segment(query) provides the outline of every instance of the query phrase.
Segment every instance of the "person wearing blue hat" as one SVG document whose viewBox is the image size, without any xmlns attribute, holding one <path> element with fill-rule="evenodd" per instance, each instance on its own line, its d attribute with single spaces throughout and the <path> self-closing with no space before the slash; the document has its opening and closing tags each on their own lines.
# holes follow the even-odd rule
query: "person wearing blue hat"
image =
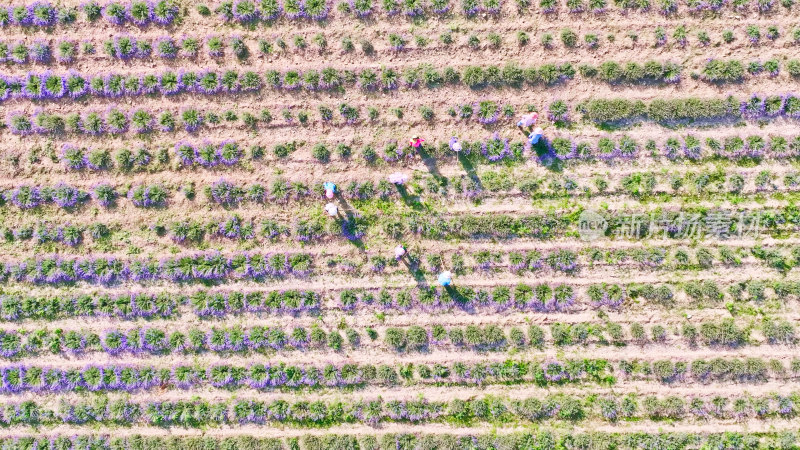
<svg viewBox="0 0 800 450">
<path fill-rule="evenodd" d="M 543 133 L 543 132 L 542 128 L 538 127 L 528 136 L 528 140 L 531 145 L 536 145 L 542 137 Z"/>
<path fill-rule="evenodd" d="M 451 285 L 452 281 L 452 274 L 448 271 L 444 271 L 439 275 L 438 280 L 439 284 L 444 287 L 447 287 Z"/>
<path fill-rule="evenodd" d="M 327 199 L 331 199 L 333 198 L 336 191 L 336 186 L 334 183 L 330 182 L 326 182 L 322 185 L 325 191 L 325 195 Z"/>
</svg>

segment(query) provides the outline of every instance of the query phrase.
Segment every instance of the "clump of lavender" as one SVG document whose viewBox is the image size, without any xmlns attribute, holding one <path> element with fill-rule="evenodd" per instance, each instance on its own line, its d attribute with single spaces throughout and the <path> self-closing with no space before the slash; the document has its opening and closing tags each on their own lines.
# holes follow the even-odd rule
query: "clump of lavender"
<svg viewBox="0 0 800 450">
<path fill-rule="evenodd" d="M 474 104 L 474 108 L 478 111 L 477 115 L 478 121 L 482 124 L 487 125 L 495 123 L 498 119 L 500 114 L 500 108 L 495 102 L 491 101 L 482 101 Z"/>
<path fill-rule="evenodd" d="M 120 2 L 116 1 L 112 1 L 105 6 L 102 10 L 102 14 L 105 19 L 109 22 L 116 25 L 122 25 L 127 19 L 127 11 L 125 7 Z"/>
<path fill-rule="evenodd" d="M 196 152 L 195 148 L 192 144 L 182 141 L 175 144 L 175 152 L 181 162 L 182 165 L 189 167 L 193 165 Z"/>
<path fill-rule="evenodd" d="M 305 10 L 308 16 L 312 19 L 318 21 L 322 21 L 326 19 L 330 11 L 330 7 L 327 0 L 305 0 Z"/>
<path fill-rule="evenodd" d="M 562 100 L 556 100 L 549 105 L 548 110 L 548 118 L 551 122 L 556 123 L 567 123 L 570 121 L 569 112 L 569 108 L 567 104 Z"/>
<path fill-rule="evenodd" d="M 42 27 L 46 27 L 54 25 L 56 21 L 56 10 L 50 3 L 38 1 L 33 3 L 29 6 L 29 16 L 33 25 Z"/>
<path fill-rule="evenodd" d="M 226 205 L 229 205 L 237 203 L 242 199 L 243 194 L 240 188 L 237 187 L 231 183 L 223 179 L 221 179 L 211 185 L 211 195 L 213 200 L 218 203 Z"/>
<path fill-rule="evenodd" d="M 165 205 L 168 196 L 167 192 L 163 187 L 156 185 L 142 185 L 131 188 L 127 195 L 128 199 L 136 206 L 145 208 L 152 207 L 161 207 Z"/>
<path fill-rule="evenodd" d="M 92 196 L 99 205 L 106 208 L 112 205 L 116 202 L 117 196 L 117 192 L 115 188 L 107 183 L 102 183 L 95 185 L 92 189 Z"/>
<path fill-rule="evenodd" d="M 33 124 L 24 112 L 20 111 L 12 111 L 7 114 L 7 124 L 13 134 L 22 135 L 27 135 L 33 133 Z"/>
<path fill-rule="evenodd" d="M 232 16 L 238 21 L 242 23 L 249 23 L 257 20 L 259 16 L 259 11 L 252 0 L 237 0 L 233 3 L 232 10 Z"/>
<path fill-rule="evenodd" d="M 79 170 L 84 168 L 87 166 L 88 160 L 85 154 L 84 149 L 76 147 L 70 144 L 65 143 L 62 147 L 62 151 L 61 160 L 68 169 L 75 170 Z"/>
<path fill-rule="evenodd" d="M 764 114 L 766 107 L 765 103 L 763 98 L 759 97 L 757 94 L 753 94 L 751 98 L 747 101 L 741 102 L 740 107 L 740 111 L 744 117 L 752 119 L 760 117 Z"/>
<path fill-rule="evenodd" d="M 235 165 L 240 160 L 242 156 L 242 152 L 238 144 L 232 141 L 225 141 L 220 144 L 218 152 L 219 158 L 222 163 L 229 166 Z"/>
<path fill-rule="evenodd" d="M 37 40 L 31 45 L 30 50 L 30 56 L 33 61 L 41 63 L 46 63 L 50 61 L 52 56 L 51 48 L 47 42 L 41 40 Z"/>
<path fill-rule="evenodd" d="M 510 149 L 509 140 L 505 138 L 501 139 L 496 131 L 489 139 L 488 139 L 481 144 L 481 152 L 490 162 L 495 162 L 512 156 L 512 153 Z"/>
<path fill-rule="evenodd" d="M 166 25 L 173 22 L 179 11 L 178 4 L 173 0 L 159 0 L 152 6 L 152 20 L 159 24 Z"/>
<path fill-rule="evenodd" d="M 372 13 L 372 2 L 369 0 L 349 0 L 350 8 L 356 15 L 358 17 L 364 18 L 370 16 Z"/>
<path fill-rule="evenodd" d="M 569 376 L 564 367 L 557 361 L 552 360 L 548 360 L 543 362 L 541 366 L 543 373 L 544 378 L 549 382 L 553 383 L 557 383 L 564 380 L 568 380 Z"/>
<path fill-rule="evenodd" d="M 40 189 L 36 187 L 28 186 L 22 186 L 4 193 L 5 200 L 10 202 L 22 209 L 31 209 L 40 205 L 43 201 Z"/>
<path fill-rule="evenodd" d="M 361 239 L 366 233 L 368 226 L 367 220 L 358 214 L 349 214 L 346 218 L 341 221 L 341 225 L 342 235 L 350 241 L 356 241 Z"/>
<path fill-rule="evenodd" d="M 150 1 L 140 0 L 132 0 L 126 9 L 126 18 L 138 26 L 146 26 L 150 21 L 152 17 L 152 4 Z"/>
</svg>

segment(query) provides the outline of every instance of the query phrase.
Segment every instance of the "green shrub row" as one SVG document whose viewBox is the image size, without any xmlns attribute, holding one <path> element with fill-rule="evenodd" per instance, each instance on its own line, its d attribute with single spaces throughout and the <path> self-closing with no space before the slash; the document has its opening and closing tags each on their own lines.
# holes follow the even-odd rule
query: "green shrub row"
<svg viewBox="0 0 800 450">
<path fill-rule="evenodd" d="M 57 410 L 33 401 L 0 405 L 5 413 L 0 421 L 6 425 L 51 425 L 55 424 L 88 425 L 103 424 L 173 426 L 196 428 L 209 426 L 245 424 L 284 423 L 302 426 L 331 426 L 348 423 L 364 423 L 374 426 L 384 422 L 407 423 L 455 422 L 464 425 L 485 422 L 499 424 L 511 422 L 538 423 L 557 420 L 575 423 L 593 419 L 615 422 L 619 421 L 709 419 L 746 419 L 793 418 L 798 411 L 795 405 L 800 399 L 800 393 L 782 392 L 761 396 L 742 395 L 729 397 L 718 395 L 707 401 L 697 397 L 689 399 L 674 395 L 664 397 L 627 395 L 574 396 L 563 394 L 552 394 L 542 398 L 533 397 L 508 399 L 496 396 L 475 397 L 467 400 L 431 401 L 421 396 L 413 400 L 384 400 L 380 397 L 355 401 L 285 400 L 266 401 L 242 399 L 222 402 L 197 399 L 186 401 L 136 402 L 124 400 L 113 400 L 100 396 L 87 401 L 62 400 Z"/>
<path fill-rule="evenodd" d="M 144 436 L 135 434 L 125 437 L 94 434 L 71 436 L 20 436 L 0 439 L 0 445 L 7 450 L 24 450 L 32 448 L 52 448 L 56 449 L 89 448 L 96 450 L 409 450 L 458 449 L 485 450 L 576 450 L 581 449 L 622 450 L 658 449 L 681 450 L 705 449 L 748 450 L 798 450 L 798 440 L 796 431 L 756 433 L 725 432 L 721 433 L 653 432 L 612 432 L 573 432 L 545 430 L 531 432 L 505 433 L 494 432 L 481 435 L 459 434 L 386 433 L 380 434 L 317 434 L 283 438 L 262 438 L 246 435 L 237 435 L 225 437 L 203 436 Z"/>
</svg>

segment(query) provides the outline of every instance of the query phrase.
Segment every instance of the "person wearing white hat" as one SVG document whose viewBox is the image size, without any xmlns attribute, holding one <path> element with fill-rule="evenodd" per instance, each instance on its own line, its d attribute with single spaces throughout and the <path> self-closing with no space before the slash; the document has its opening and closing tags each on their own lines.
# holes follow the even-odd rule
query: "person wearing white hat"
<svg viewBox="0 0 800 450">
<path fill-rule="evenodd" d="M 441 286 L 446 287 L 450 286 L 452 282 L 452 274 L 448 271 L 443 271 L 438 277 L 438 281 Z"/>
<path fill-rule="evenodd" d="M 388 176 L 388 180 L 389 182 L 394 184 L 401 185 L 405 184 L 408 180 L 409 176 L 405 174 L 400 172 L 397 172 L 393 173 Z"/>
<path fill-rule="evenodd" d="M 417 135 L 413 135 L 411 138 L 410 143 L 409 143 L 412 147 L 417 148 L 421 147 L 424 142 L 424 139 L 422 139 Z"/>
<path fill-rule="evenodd" d="M 542 137 L 543 136 L 543 132 L 542 128 L 538 127 L 528 136 L 528 140 L 531 145 L 536 145 Z"/>
<path fill-rule="evenodd" d="M 462 150 L 462 146 L 456 137 L 452 137 L 450 140 L 449 146 L 451 150 L 457 153 L 458 153 Z"/>
<path fill-rule="evenodd" d="M 401 244 L 394 248 L 395 255 L 395 259 L 398 260 L 402 259 L 405 254 L 406 254 L 406 250 L 402 244 Z"/>
<path fill-rule="evenodd" d="M 338 207 L 333 203 L 328 202 L 325 206 L 325 210 L 328 214 L 328 215 L 332 217 L 336 217 L 338 214 Z"/>
</svg>

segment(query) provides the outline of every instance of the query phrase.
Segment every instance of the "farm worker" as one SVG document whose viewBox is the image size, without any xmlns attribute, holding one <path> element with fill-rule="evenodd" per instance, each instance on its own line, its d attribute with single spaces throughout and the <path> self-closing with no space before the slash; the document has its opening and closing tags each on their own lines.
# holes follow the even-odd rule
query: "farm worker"
<svg viewBox="0 0 800 450">
<path fill-rule="evenodd" d="M 452 137 L 449 145 L 451 150 L 457 153 L 461 151 L 462 150 L 462 146 L 456 137 Z"/>
<path fill-rule="evenodd" d="M 412 147 L 417 148 L 421 147 L 421 146 L 424 141 L 425 140 L 420 138 L 416 135 L 411 136 L 410 144 Z"/>
<path fill-rule="evenodd" d="M 538 119 L 538 112 L 530 112 L 530 113 L 523 115 L 519 121 L 517 122 L 517 126 L 522 129 L 528 128 L 534 125 Z"/>
<path fill-rule="evenodd" d="M 330 182 L 325 182 L 323 185 L 324 191 L 325 189 L 325 194 L 326 198 L 331 199 L 333 198 L 336 191 L 336 186 L 334 183 Z"/>
<path fill-rule="evenodd" d="M 338 212 L 338 208 L 335 204 L 328 202 L 330 203 L 327 203 L 324 209 L 329 215 L 329 216 L 333 217 L 337 216 Z"/>
<path fill-rule="evenodd" d="M 439 275 L 438 280 L 439 284 L 445 287 L 449 286 L 452 282 L 452 274 L 448 271 L 444 271 Z"/>
<path fill-rule="evenodd" d="M 395 258 L 396 260 L 400 260 L 406 253 L 406 250 L 402 244 L 401 244 L 394 248 Z"/>
<path fill-rule="evenodd" d="M 542 128 L 538 127 L 528 136 L 528 140 L 531 145 L 534 145 L 538 143 L 541 138 L 543 134 L 543 132 Z"/>
<path fill-rule="evenodd" d="M 390 174 L 388 177 L 388 181 L 394 184 L 401 185 L 405 184 L 408 180 L 408 175 L 398 172 L 397 172 Z"/>
</svg>

